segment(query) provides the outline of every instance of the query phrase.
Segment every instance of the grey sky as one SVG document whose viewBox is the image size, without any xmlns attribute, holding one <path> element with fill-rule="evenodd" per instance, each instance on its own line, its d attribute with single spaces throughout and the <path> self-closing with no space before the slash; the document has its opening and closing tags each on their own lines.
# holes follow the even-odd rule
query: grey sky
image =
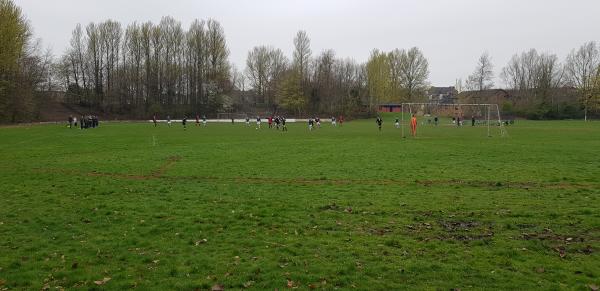
<svg viewBox="0 0 600 291">
<path fill-rule="evenodd" d="M 455 79 L 464 78 L 471 73 L 480 54 L 487 50 L 492 57 L 496 76 L 513 54 L 531 48 L 544 52 L 556 53 L 562 60 L 570 50 L 588 41 L 600 41 L 600 1 L 596 0 L 409 0 L 402 1 L 372 0 L 306 0 L 224 0 L 216 1 L 168 0 L 14 0 L 24 11 L 34 28 L 35 36 L 43 39 L 45 45 L 52 47 L 56 54 L 62 54 L 77 23 L 85 24 L 110 19 L 119 21 L 124 25 L 134 21 L 151 21 L 158 23 L 161 17 L 169 15 L 180 21 L 186 28 L 194 18 L 204 19 L 211 18 L 218 20 L 224 27 L 230 51 L 230 59 L 238 68 L 243 69 L 248 50 L 257 45 L 272 45 L 280 48 L 291 58 L 293 37 L 298 30 L 305 29 L 309 35 L 314 56 L 325 49 L 334 49 L 338 57 L 350 57 L 359 62 L 366 61 L 372 48 L 388 51 L 395 48 L 420 47 L 430 62 L 430 83 L 439 86 L 454 85 Z M 496 78 L 494 83 L 501 84 L 500 78 Z"/>
</svg>

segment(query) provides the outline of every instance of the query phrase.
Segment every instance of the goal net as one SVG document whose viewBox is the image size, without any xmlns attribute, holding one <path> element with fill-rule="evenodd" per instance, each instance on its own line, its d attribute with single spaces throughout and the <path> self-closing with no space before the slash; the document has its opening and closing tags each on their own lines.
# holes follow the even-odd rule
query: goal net
<svg viewBox="0 0 600 291">
<path fill-rule="evenodd" d="M 502 137 L 508 136 L 505 126 L 509 121 L 502 119 L 498 104 L 451 104 L 429 103 L 401 103 L 401 125 L 403 138 L 410 133 L 410 119 L 414 114 L 418 119 L 419 125 L 444 126 L 453 126 L 457 127 L 466 126 L 470 126 L 485 127 L 488 137 L 495 135 Z"/>
</svg>

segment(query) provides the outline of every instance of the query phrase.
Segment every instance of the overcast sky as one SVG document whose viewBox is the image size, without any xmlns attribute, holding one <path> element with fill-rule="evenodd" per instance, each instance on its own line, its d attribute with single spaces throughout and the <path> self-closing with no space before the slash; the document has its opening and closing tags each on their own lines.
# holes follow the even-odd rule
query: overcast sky
<svg viewBox="0 0 600 291">
<path fill-rule="evenodd" d="M 574 48 L 588 41 L 600 41 L 600 0 L 359 0 L 216 0 L 212 1 L 174 0 L 165 1 L 153 0 L 13 0 L 23 9 L 34 29 L 35 36 L 43 40 L 44 45 L 51 47 L 56 55 L 62 54 L 67 46 L 73 29 L 77 23 L 85 24 L 111 19 L 121 22 L 124 26 L 134 21 L 143 22 L 149 20 L 158 24 L 162 16 L 171 15 L 186 27 L 195 19 L 216 19 L 224 26 L 230 52 L 230 60 L 240 69 L 244 69 L 247 53 L 254 45 L 270 45 L 280 48 L 291 58 L 294 34 L 301 29 L 306 30 L 311 40 L 313 56 L 325 49 L 333 49 L 338 57 L 350 57 L 359 62 L 367 61 L 371 49 L 389 50 L 417 46 L 423 51 L 430 63 L 430 82 L 437 86 L 454 85 L 456 78 L 464 78 L 471 73 L 481 52 L 488 51 L 494 64 L 496 76 L 513 54 L 532 48 L 557 54 L 561 60 Z M 497 85 L 502 84 L 498 76 L 495 80 Z"/>
</svg>

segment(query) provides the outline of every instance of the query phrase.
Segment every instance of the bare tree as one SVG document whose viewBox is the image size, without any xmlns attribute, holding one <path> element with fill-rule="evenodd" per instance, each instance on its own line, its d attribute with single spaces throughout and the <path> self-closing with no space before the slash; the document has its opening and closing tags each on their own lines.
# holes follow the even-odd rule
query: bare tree
<svg viewBox="0 0 600 291">
<path fill-rule="evenodd" d="M 71 43 L 70 41 L 72 53 L 71 63 L 73 67 L 74 75 L 77 87 L 79 87 L 79 75 L 80 75 L 84 91 L 88 89 L 87 78 L 86 79 L 87 68 L 85 60 L 84 62 L 86 50 L 86 41 L 80 24 L 78 24 L 72 33 Z"/>
<path fill-rule="evenodd" d="M 246 74 L 252 86 L 263 100 L 258 100 L 270 106 L 274 103 L 273 97 L 277 88 L 277 81 L 280 80 L 288 65 L 288 60 L 280 49 L 278 49 L 268 46 L 259 46 L 253 48 L 248 54 L 246 65 Z"/>
<path fill-rule="evenodd" d="M 206 69 L 207 59 L 207 43 L 205 27 L 205 21 L 199 20 L 195 20 L 191 25 L 187 34 L 189 66 L 189 89 L 191 98 L 196 106 L 196 110 L 201 100 L 204 100 L 204 83 L 206 80 L 207 67 Z"/>
<path fill-rule="evenodd" d="M 94 86 L 93 87 L 96 99 L 102 100 L 101 96 L 103 93 L 103 77 L 102 73 L 103 67 L 102 57 L 103 53 L 103 47 L 101 43 L 99 30 L 96 24 L 91 23 L 86 27 L 87 39 L 87 52 L 91 66 L 93 82 Z"/>
<path fill-rule="evenodd" d="M 429 74 L 428 61 L 417 47 L 413 47 L 407 51 L 402 50 L 401 57 L 400 83 L 406 94 L 407 100 L 414 101 L 414 98 L 420 95 L 423 95 L 427 87 L 427 79 Z"/>
<path fill-rule="evenodd" d="M 588 112 L 594 95 L 593 91 L 595 79 L 600 73 L 600 52 L 595 42 L 589 42 L 584 44 L 578 50 L 572 50 L 570 54 L 567 56 L 565 68 L 567 77 L 570 84 L 578 89 L 580 96 L 581 102 L 584 108 L 584 118 L 587 122 Z"/>
<path fill-rule="evenodd" d="M 280 100 L 277 100 L 277 92 L 279 84 L 283 81 L 284 74 L 288 69 L 289 65 L 289 61 L 281 49 L 276 49 L 271 52 L 271 69 L 270 73 L 268 90 L 267 99 L 268 97 L 267 103 L 271 106 L 275 105 L 275 110 Z"/>
<path fill-rule="evenodd" d="M 486 52 L 480 56 L 475 71 L 468 77 L 466 86 L 470 90 L 474 90 L 481 91 L 486 90 L 492 88 L 494 84 L 493 81 L 494 74 L 493 71 L 493 66 L 489 54 Z"/>
<path fill-rule="evenodd" d="M 129 102 L 136 104 L 143 104 L 141 99 L 143 95 L 142 76 L 143 55 L 142 34 L 140 26 L 134 22 L 127 27 L 123 41 L 123 72 L 125 75 L 126 82 L 125 86 L 127 91 L 127 97 L 130 97 Z"/>
<path fill-rule="evenodd" d="M 335 52 L 330 49 L 322 52 L 314 61 L 315 71 L 314 69 L 313 84 L 313 94 L 311 95 L 309 104 L 315 112 L 324 109 L 330 110 L 333 106 L 334 99 L 333 97 L 335 93 L 334 82 L 335 78 L 334 73 L 334 66 L 336 61 L 335 56 Z"/>
<path fill-rule="evenodd" d="M 253 48 L 248 54 L 246 62 L 246 74 L 249 80 L 251 85 L 256 91 L 257 95 L 258 95 L 264 99 L 258 101 L 264 102 L 265 95 L 267 86 L 271 63 L 270 60 L 270 53 L 271 48 L 266 46 L 259 46 Z"/>
<path fill-rule="evenodd" d="M 164 44 L 162 35 L 163 33 L 159 25 L 151 25 L 150 38 L 151 46 L 153 54 L 151 61 L 152 67 L 151 65 L 152 78 L 149 82 L 151 89 L 150 95 L 154 97 L 154 101 L 153 103 L 161 105 L 167 103 L 162 96 L 164 85 L 163 75 L 164 69 L 164 62 L 162 56 L 164 52 Z"/>
<path fill-rule="evenodd" d="M 534 81 L 535 83 L 535 91 L 536 97 L 539 97 L 544 103 L 550 98 L 550 105 L 554 105 L 554 100 L 552 92 L 562 86 L 564 82 L 564 71 L 555 54 L 541 54 L 538 58 Z"/>
<path fill-rule="evenodd" d="M 160 75 L 163 86 L 161 92 L 168 108 L 180 103 L 181 91 L 180 75 L 179 73 L 181 66 L 181 55 L 184 42 L 184 33 L 180 22 L 170 17 L 164 17 L 160 22 L 159 27 L 161 34 L 163 48 L 162 61 L 162 71 Z"/>
<path fill-rule="evenodd" d="M 104 93 L 110 98 L 114 98 L 116 94 L 114 86 L 115 80 L 119 80 L 116 75 L 119 64 L 119 54 L 122 30 L 119 22 L 108 20 L 103 23 L 99 24 L 101 46 L 103 49 L 104 54 L 100 58 L 104 58 L 105 80 L 106 84 Z M 108 102 L 114 102 L 113 100 Z"/>
<path fill-rule="evenodd" d="M 302 82 L 307 77 L 308 67 L 310 60 L 311 55 L 310 40 L 306 32 L 300 29 L 297 33 L 294 39 L 294 44 L 293 61 L 294 67 L 302 77 Z"/>
<path fill-rule="evenodd" d="M 551 94 L 552 90 L 560 87 L 563 82 L 563 71 L 556 55 L 550 54 L 538 54 L 534 48 L 525 53 L 513 55 L 510 61 L 502 70 L 501 77 L 509 89 L 516 90 L 518 95 L 523 98 L 529 103 L 540 101 L 544 102 Z M 554 100 L 550 100 L 551 105 Z"/>
<path fill-rule="evenodd" d="M 73 53 L 69 53 L 64 55 L 55 63 L 56 71 L 55 70 L 57 81 L 59 82 L 59 86 L 61 90 L 68 91 L 69 87 L 71 84 L 71 73 L 73 69 Z"/>
<path fill-rule="evenodd" d="M 520 90 L 523 88 L 525 83 L 524 80 L 525 79 L 520 56 L 516 54 L 511 58 L 506 66 L 502 69 L 501 77 L 506 85 L 510 89 L 516 90 Z"/>
<path fill-rule="evenodd" d="M 246 80 L 246 76 L 240 71 L 238 70 L 237 66 L 233 65 L 231 65 L 231 82 L 232 84 L 235 88 L 236 89 L 240 91 L 245 91 Z"/>
<path fill-rule="evenodd" d="M 53 57 L 49 51 L 43 52 L 39 41 L 32 41 L 32 33 L 27 19 L 20 8 L 10 0 L 0 0 L 0 122 L 19 122 L 32 120 L 36 114 L 35 110 L 42 100 L 33 92 L 42 90 L 46 90 L 54 85 L 54 79 L 51 73 L 54 67 L 51 61 Z"/>
<path fill-rule="evenodd" d="M 455 90 L 460 94 L 463 90 L 463 82 L 462 78 L 458 78 L 460 79 L 456 79 L 455 84 Z"/>
<path fill-rule="evenodd" d="M 47 48 L 41 57 L 41 63 L 40 71 L 43 76 L 43 81 L 39 84 L 39 88 L 35 88 L 39 91 L 45 92 L 43 91 L 49 92 L 55 90 L 58 84 L 55 83 L 59 82 L 54 78 L 58 75 L 55 72 L 56 69 L 53 52 L 50 48 Z"/>
<path fill-rule="evenodd" d="M 408 50 L 401 49 L 395 49 L 388 53 L 380 53 L 376 50 L 372 53 L 368 68 L 370 84 L 376 90 L 371 93 L 376 95 L 379 101 L 415 101 L 416 98 L 423 97 L 428 85 L 427 80 L 429 73 L 428 62 L 422 53 L 418 48 L 414 47 Z"/>
<path fill-rule="evenodd" d="M 152 59 L 153 53 L 152 40 L 151 42 L 152 36 L 153 26 L 151 22 L 147 22 L 140 25 L 140 43 L 142 52 L 143 62 L 144 77 L 143 78 L 143 92 L 144 100 L 147 106 L 151 101 L 155 101 L 151 97 L 153 86 L 151 82 L 153 74 L 153 66 Z"/>
<path fill-rule="evenodd" d="M 207 45 L 207 56 L 209 63 L 208 77 L 212 80 L 223 79 L 227 79 L 229 72 L 229 63 L 227 59 L 229 55 L 229 50 L 228 50 L 225 38 L 224 30 L 220 23 L 214 20 L 210 19 L 207 23 L 206 37 Z"/>
<path fill-rule="evenodd" d="M 386 82 L 389 87 L 389 93 L 384 94 L 389 96 L 385 99 L 389 99 L 386 101 L 402 101 L 404 93 L 403 86 L 403 71 L 406 66 L 403 63 L 407 61 L 406 52 L 404 49 L 401 50 L 397 48 L 386 54 L 383 60 L 385 68 L 388 72 L 386 72 L 388 76 L 389 80 Z"/>
<path fill-rule="evenodd" d="M 365 70 L 366 80 L 368 91 L 368 96 L 369 112 L 372 112 L 377 104 L 383 101 L 390 101 L 386 98 L 394 97 L 392 93 L 392 81 L 396 79 L 399 83 L 400 75 L 400 54 L 397 50 L 398 54 L 394 53 L 394 69 L 390 69 L 390 65 L 389 56 L 385 53 L 375 49 L 371 53 L 370 57 L 364 69 Z M 392 77 L 390 75 L 393 71 L 396 76 Z"/>
</svg>

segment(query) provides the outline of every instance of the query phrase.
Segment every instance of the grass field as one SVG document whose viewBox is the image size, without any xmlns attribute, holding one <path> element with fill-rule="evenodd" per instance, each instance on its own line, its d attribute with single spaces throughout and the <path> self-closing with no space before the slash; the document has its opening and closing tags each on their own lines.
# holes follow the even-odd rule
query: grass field
<svg viewBox="0 0 600 291">
<path fill-rule="evenodd" d="M 590 290 L 600 284 L 600 122 L 519 122 L 508 129 L 509 137 L 487 137 L 485 127 L 421 127 L 419 139 L 401 138 L 389 115 L 380 134 L 373 120 L 352 121 L 337 129 L 325 124 L 322 129 L 309 133 L 304 124 L 291 124 L 287 133 L 235 124 L 210 124 L 206 128 L 174 126 L 153 128 L 150 124 L 102 124 L 100 128 L 83 131 L 55 125 L 0 128 L 0 290 L 121 289 L 157 290 L 232 289 L 282 290 L 289 287 L 303 289 L 459 289 L 466 290 L 495 289 L 511 290 L 552 289 Z"/>
</svg>

